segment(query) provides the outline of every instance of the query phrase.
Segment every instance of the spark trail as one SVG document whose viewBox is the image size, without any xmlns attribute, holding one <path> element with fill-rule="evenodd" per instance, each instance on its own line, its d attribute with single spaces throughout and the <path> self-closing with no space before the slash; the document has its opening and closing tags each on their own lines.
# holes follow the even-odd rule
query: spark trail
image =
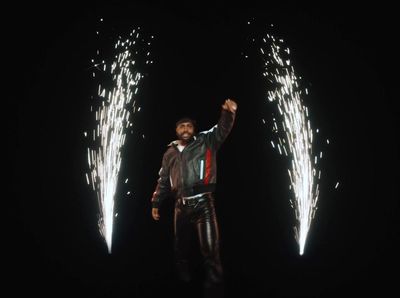
<svg viewBox="0 0 400 298">
<path fill-rule="evenodd" d="M 293 190 L 294 200 L 290 200 L 291 207 L 295 210 L 296 224 L 294 228 L 295 234 L 295 238 L 299 246 L 299 254 L 303 255 L 306 241 L 312 220 L 315 215 L 319 193 L 319 187 L 318 182 L 322 171 L 317 171 L 318 155 L 313 156 L 313 132 L 309 118 L 308 109 L 303 103 L 302 97 L 303 93 L 299 86 L 299 80 L 290 61 L 290 50 L 285 45 L 282 39 L 278 40 L 274 37 L 268 34 L 267 38 L 263 38 L 263 44 L 260 49 L 265 65 L 265 71 L 263 75 L 272 83 L 275 89 L 268 92 L 268 101 L 276 104 L 281 122 L 277 123 L 277 119 L 273 117 L 273 130 L 278 136 L 278 141 L 276 145 L 271 141 L 272 146 L 282 154 L 290 158 L 290 166 L 288 170 L 288 174 L 290 179 L 290 184 L 289 188 Z M 318 157 L 322 159 L 322 151 Z M 309 94 L 306 88 L 304 93 Z"/>
<path fill-rule="evenodd" d="M 95 59 L 92 60 L 93 68 L 100 72 L 97 77 L 104 76 L 108 79 L 102 82 L 111 88 L 103 88 L 102 84 L 98 84 L 98 93 L 95 99 L 98 107 L 90 110 L 95 114 L 96 128 L 92 130 L 91 140 L 94 146 L 88 147 L 87 155 L 90 173 L 86 174 L 87 183 L 91 185 L 96 194 L 99 207 L 99 230 L 107 245 L 109 254 L 112 249 L 112 238 L 114 218 L 114 202 L 117 188 L 122 157 L 121 152 L 125 142 L 127 127 L 132 126 L 130 110 L 137 111 L 136 98 L 139 83 L 144 76 L 137 71 L 138 50 L 136 49 L 140 35 L 137 28 L 131 32 L 130 37 L 124 40 L 120 37 L 113 48 L 116 54 L 113 61 L 108 65 L 104 60 L 100 63 L 96 63 Z M 93 78 L 97 73 L 93 72 Z"/>
</svg>

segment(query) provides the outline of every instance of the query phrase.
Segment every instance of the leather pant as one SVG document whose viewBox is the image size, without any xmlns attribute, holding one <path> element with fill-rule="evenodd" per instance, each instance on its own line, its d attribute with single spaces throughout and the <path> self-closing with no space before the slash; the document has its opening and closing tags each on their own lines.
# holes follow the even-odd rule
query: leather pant
<svg viewBox="0 0 400 298">
<path fill-rule="evenodd" d="M 205 285 L 210 287 L 214 285 L 222 282 L 222 276 L 223 272 L 219 252 L 219 235 L 214 203 L 214 199 L 211 193 L 197 198 L 184 201 L 182 198 L 177 198 L 175 206 L 174 226 L 175 238 L 175 249 L 176 265 L 180 279 L 184 281 L 191 281 L 188 256 L 189 258 L 190 239 L 191 233 L 196 232 L 199 241 L 201 254 L 204 262 L 205 276 Z"/>
</svg>

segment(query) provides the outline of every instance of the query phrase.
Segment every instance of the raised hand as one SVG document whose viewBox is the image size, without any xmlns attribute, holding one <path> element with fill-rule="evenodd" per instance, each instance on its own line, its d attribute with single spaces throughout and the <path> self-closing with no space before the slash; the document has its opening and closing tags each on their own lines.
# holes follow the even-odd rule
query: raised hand
<svg viewBox="0 0 400 298">
<path fill-rule="evenodd" d="M 234 101 L 230 99 L 227 99 L 222 106 L 222 108 L 231 112 L 232 113 L 236 113 L 237 107 L 237 103 Z"/>
</svg>

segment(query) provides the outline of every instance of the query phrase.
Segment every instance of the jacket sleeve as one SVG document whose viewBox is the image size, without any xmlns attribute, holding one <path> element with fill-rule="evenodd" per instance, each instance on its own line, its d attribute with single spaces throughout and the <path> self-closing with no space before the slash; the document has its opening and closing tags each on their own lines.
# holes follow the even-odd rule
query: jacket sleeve
<svg viewBox="0 0 400 298">
<path fill-rule="evenodd" d="M 205 133 L 205 139 L 208 146 L 218 149 L 225 140 L 229 134 L 233 126 L 235 119 L 236 114 L 226 110 L 222 109 L 221 112 L 220 118 L 217 125 L 216 125 L 208 131 L 202 133 Z"/>
<path fill-rule="evenodd" d="M 154 208 L 159 208 L 163 200 L 169 195 L 171 188 L 169 176 L 169 171 L 170 171 L 169 167 L 167 163 L 166 154 L 164 154 L 162 162 L 162 166 L 159 172 L 159 178 L 157 181 L 157 185 L 152 197 L 151 201 L 153 209 Z"/>
</svg>

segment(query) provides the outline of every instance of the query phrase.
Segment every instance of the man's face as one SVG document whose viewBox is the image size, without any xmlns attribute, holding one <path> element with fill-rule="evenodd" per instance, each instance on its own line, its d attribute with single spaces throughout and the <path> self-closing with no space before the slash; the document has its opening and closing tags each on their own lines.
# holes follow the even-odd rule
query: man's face
<svg viewBox="0 0 400 298">
<path fill-rule="evenodd" d="M 182 122 L 184 123 L 180 123 L 176 128 L 176 132 L 179 139 L 185 142 L 191 139 L 194 133 L 194 127 L 192 123 L 190 122 Z"/>
</svg>

